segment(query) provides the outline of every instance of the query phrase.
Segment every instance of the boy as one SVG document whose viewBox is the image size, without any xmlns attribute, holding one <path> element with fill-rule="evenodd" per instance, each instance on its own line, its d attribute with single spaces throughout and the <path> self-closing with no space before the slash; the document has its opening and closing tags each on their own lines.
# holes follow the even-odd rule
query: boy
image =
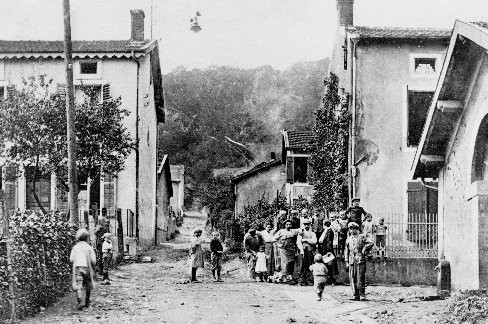
<svg viewBox="0 0 488 324">
<path fill-rule="evenodd" d="M 317 253 L 314 257 L 314 259 L 315 263 L 309 266 L 310 271 L 312 271 L 313 275 L 314 283 L 314 287 L 317 294 L 317 301 L 321 301 L 324 288 L 324 287 L 326 283 L 326 278 L 328 271 L 324 263 L 323 262 L 322 255 Z"/>
<path fill-rule="evenodd" d="M 103 278 L 101 279 L 105 282 L 101 283 L 105 285 L 110 285 L 110 280 L 108 274 L 109 266 L 110 268 L 112 260 L 113 254 L 113 247 L 111 241 L 111 234 L 106 232 L 103 236 L 102 251 L 102 259 L 103 265 L 102 272 Z"/>
<path fill-rule="evenodd" d="M 84 307 L 89 307 L 91 291 L 93 287 L 93 268 L 96 264 L 96 257 L 94 249 L 88 244 L 89 234 L 86 229 L 81 229 L 77 231 L 76 236 L 77 243 L 73 247 L 71 251 L 70 258 L 72 265 L 72 284 L 73 288 L 77 293 L 77 309 L 80 310 Z M 84 306 L 82 303 L 82 291 L 84 287 L 86 293 Z"/>
<path fill-rule="evenodd" d="M 387 226 L 384 225 L 384 218 L 380 218 L 379 220 L 379 224 L 374 225 L 374 232 L 376 235 L 376 245 L 378 248 L 381 255 L 381 257 L 385 257 L 385 250 L 386 242 L 385 238 L 386 234 Z"/>
<path fill-rule="evenodd" d="M 211 257 L 212 269 L 213 281 L 216 282 L 222 282 L 221 277 L 222 257 L 223 251 L 223 247 L 219 239 L 219 233 L 215 231 L 212 235 L 212 239 L 210 243 Z"/>
</svg>

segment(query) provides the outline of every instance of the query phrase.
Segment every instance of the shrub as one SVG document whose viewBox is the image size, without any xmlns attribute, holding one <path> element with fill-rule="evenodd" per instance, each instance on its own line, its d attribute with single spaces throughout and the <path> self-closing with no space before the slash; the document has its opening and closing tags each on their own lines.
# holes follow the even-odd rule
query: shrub
<svg viewBox="0 0 488 324">
<path fill-rule="evenodd" d="M 449 311 L 445 319 L 445 323 L 484 323 L 488 317 L 488 297 L 487 290 L 469 290 L 454 295 L 449 305 Z"/>
<path fill-rule="evenodd" d="M 17 316 L 29 316 L 38 312 L 41 306 L 47 306 L 53 303 L 58 297 L 62 296 L 71 285 L 71 266 L 69 258 L 71 249 L 75 242 L 75 234 L 76 228 L 64 220 L 55 215 L 27 212 L 13 214 L 9 219 L 9 227 L 10 231 L 12 272 L 9 276 L 5 270 L 7 266 L 5 242 L 1 243 L 0 256 L 0 279 L 2 283 L 0 308 L 0 316 L 7 319 L 10 315 L 10 308 L 11 296 L 9 296 L 9 285 L 14 284 L 14 290 Z"/>
</svg>

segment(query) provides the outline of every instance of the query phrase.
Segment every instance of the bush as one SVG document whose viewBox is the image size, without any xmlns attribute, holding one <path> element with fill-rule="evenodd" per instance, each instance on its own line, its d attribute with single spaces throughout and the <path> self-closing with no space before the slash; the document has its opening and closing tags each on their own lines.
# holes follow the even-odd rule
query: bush
<svg viewBox="0 0 488 324">
<path fill-rule="evenodd" d="M 449 311 L 444 323 L 484 323 L 488 318 L 488 297 L 487 290 L 469 290 L 454 295 L 449 305 Z"/>
<path fill-rule="evenodd" d="M 10 307 L 9 285 L 15 283 L 14 290 L 17 316 L 29 316 L 38 312 L 41 306 L 45 307 L 51 304 L 64 294 L 71 285 L 71 266 L 69 258 L 71 249 L 75 242 L 75 236 L 76 228 L 64 220 L 55 215 L 48 214 L 44 215 L 34 212 L 26 212 L 13 214 L 9 220 L 11 247 L 12 272 L 9 276 L 5 270 L 7 266 L 5 241 L 1 244 L 0 255 L 0 280 L 2 284 L 0 307 L 0 317 L 7 319 L 10 315 Z"/>
</svg>

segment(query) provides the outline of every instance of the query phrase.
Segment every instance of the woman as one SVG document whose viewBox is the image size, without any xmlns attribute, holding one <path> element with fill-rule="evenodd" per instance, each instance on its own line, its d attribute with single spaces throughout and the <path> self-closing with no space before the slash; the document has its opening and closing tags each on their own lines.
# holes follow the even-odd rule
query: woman
<svg viewBox="0 0 488 324">
<path fill-rule="evenodd" d="M 197 269 L 204 267 L 203 252 L 202 247 L 202 242 L 201 238 L 202 232 L 201 228 L 194 231 L 194 233 L 190 245 L 190 249 L 189 264 L 191 268 L 191 277 L 190 279 L 192 283 L 199 283 L 202 281 L 198 281 L 196 277 Z"/>
<path fill-rule="evenodd" d="M 282 275 L 285 277 L 284 280 L 289 283 L 293 283 L 293 277 L 295 265 L 295 256 L 297 248 L 296 242 L 298 233 L 298 229 L 292 229 L 292 221 L 287 219 L 284 223 L 285 225 L 285 229 L 281 229 L 274 235 L 274 239 L 278 242 L 278 247 L 280 251 L 281 263 L 281 267 Z"/>
<path fill-rule="evenodd" d="M 338 267 L 334 251 L 334 232 L 331 226 L 331 222 L 328 220 L 324 220 L 323 225 L 324 230 L 322 234 L 319 239 L 319 249 L 325 260 L 330 260 L 329 262 L 325 262 L 328 271 L 329 283 L 334 285 L 335 283 L 334 275 L 338 275 Z M 331 261 L 331 255 L 334 256 Z"/>
</svg>

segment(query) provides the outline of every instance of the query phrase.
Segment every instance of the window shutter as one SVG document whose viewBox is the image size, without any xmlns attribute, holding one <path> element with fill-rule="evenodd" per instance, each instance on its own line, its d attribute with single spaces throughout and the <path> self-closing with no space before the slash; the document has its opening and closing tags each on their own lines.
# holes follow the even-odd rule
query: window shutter
<svg viewBox="0 0 488 324">
<path fill-rule="evenodd" d="M 64 97 L 65 95 L 66 97 L 66 84 L 58 83 L 57 86 L 57 90 L 58 94 Z"/>
<path fill-rule="evenodd" d="M 287 183 L 293 183 L 294 179 L 294 163 L 293 157 L 287 156 L 286 159 L 287 178 Z"/>
<path fill-rule="evenodd" d="M 310 156 L 308 159 L 307 177 L 307 182 L 312 185 L 314 184 L 313 171 L 312 164 L 311 166 L 310 160 Z"/>
<path fill-rule="evenodd" d="M 103 102 L 108 101 L 112 98 L 111 97 L 110 84 L 106 84 L 102 85 L 102 98 Z"/>
<path fill-rule="evenodd" d="M 7 95 L 8 97 L 12 97 L 15 93 L 15 85 L 10 85 L 8 86 L 7 87 Z"/>
</svg>

